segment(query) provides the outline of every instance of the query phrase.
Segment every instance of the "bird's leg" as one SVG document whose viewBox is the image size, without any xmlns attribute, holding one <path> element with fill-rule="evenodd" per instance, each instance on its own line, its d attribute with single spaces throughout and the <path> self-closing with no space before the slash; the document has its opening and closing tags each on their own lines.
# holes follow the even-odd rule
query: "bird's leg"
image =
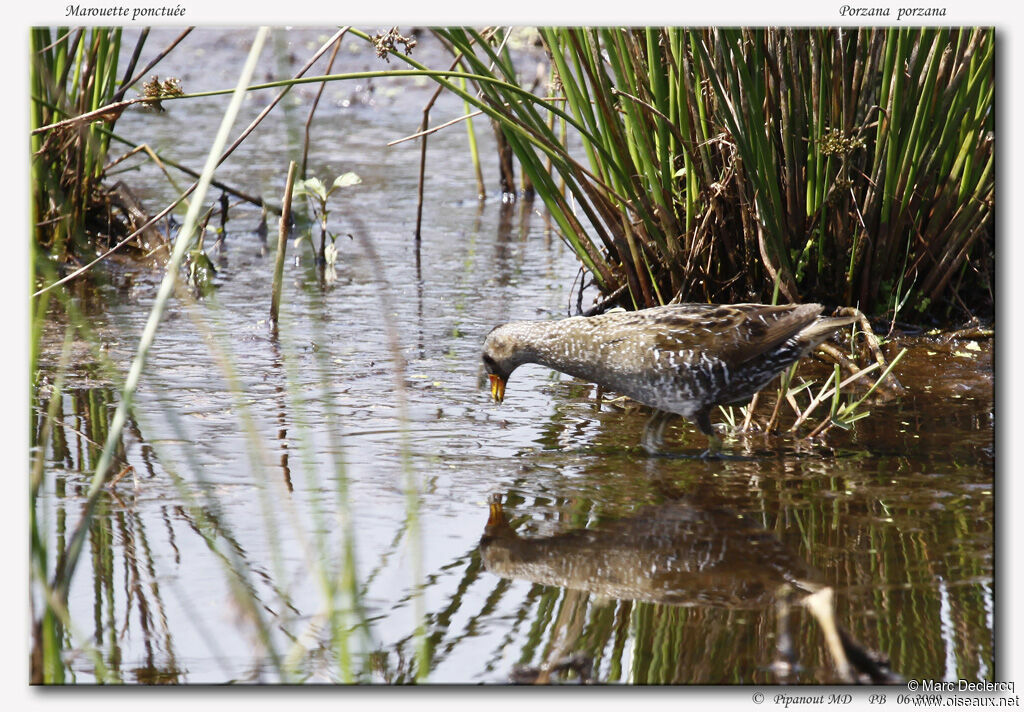
<svg viewBox="0 0 1024 712">
<path fill-rule="evenodd" d="M 645 451 L 650 455 L 658 455 L 661 451 L 664 429 L 667 423 L 676 416 L 673 413 L 656 409 L 654 413 L 645 426 L 641 444 Z"/>
<path fill-rule="evenodd" d="M 721 457 L 722 441 L 717 435 L 713 434 L 709 436 L 709 445 L 707 449 L 701 453 L 701 458 L 706 459 L 717 459 Z"/>
<path fill-rule="evenodd" d="M 722 445 L 722 441 L 716 434 L 711 423 L 710 416 L 710 408 L 705 408 L 696 414 L 696 423 L 700 429 L 709 438 L 709 448 L 702 453 L 701 457 L 706 459 L 717 458 L 721 450 Z"/>
</svg>

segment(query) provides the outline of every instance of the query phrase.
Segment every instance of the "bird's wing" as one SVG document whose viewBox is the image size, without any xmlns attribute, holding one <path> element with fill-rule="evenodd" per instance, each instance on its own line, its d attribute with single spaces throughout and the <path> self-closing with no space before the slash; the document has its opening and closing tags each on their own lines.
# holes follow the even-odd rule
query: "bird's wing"
<svg viewBox="0 0 1024 712">
<path fill-rule="evenodd" d="M 679 305 L 680 309 L 667 309 L 653 317 L 650 335 L 652 347 L 692 355 L 686 358 L 699 358 L 701 354 L 717 358 L 735 368 L 774 348 L 796 334 L 816 319 L 823 307 L 816 304 L 774 306 L 753 304 L 723 305 Z"/>
</svg>

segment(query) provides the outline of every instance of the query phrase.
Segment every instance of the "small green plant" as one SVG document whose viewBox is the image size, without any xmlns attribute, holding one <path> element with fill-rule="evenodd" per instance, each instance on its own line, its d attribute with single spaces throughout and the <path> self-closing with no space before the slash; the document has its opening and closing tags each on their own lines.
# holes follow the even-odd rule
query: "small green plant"
<svg viewBox="0 0 1024 712">
<path fill-rule="evenodd" d="M 213 289 L 213 278 L 217 273 L 217 269 L 205 250 L 204 245 L 205 234 L 201 234 L 195 246 L 188 251 L 186 256 L 188 271 L 188 283 L 197 289 L 200 295 L 207 296 Z"/>
<path fill-rule="evenodd" d="M 329 190 L 322 181 L 315 177 L 295 182 L 292 194 L 293 198 L 305 196 L 320 229 L 320 245 L 316 255 L 318 265 L 334 265 L 337 253 L 335 244 L 336 235 L 328 231 L 328 220 L 329 216 L 328 201 L 331 195 L 340 190 L 361 183 L 361 178 L 353 172 L 348 172 L 336 177 Z M 303 235 L 296 239 L 295 246 L 300 247 L 303 241 L 308 241 L 313 250 L 312 228 Z"/>
</svg>

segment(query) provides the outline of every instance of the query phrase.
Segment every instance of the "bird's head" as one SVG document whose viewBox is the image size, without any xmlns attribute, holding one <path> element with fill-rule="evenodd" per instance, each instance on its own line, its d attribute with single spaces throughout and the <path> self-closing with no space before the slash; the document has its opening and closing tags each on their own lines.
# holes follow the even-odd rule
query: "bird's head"
<svg viewBox="0 0 1024 712">
<path fill-rule="evenodd" d="M 488 335 L 483 346 L 482 359 L 490 380 L 492 397 L 499 403 L 503 401 L 506 384 L 512 372 L 525 361 L 512 324 L 508 324 L 494 328 Z"/>
</svg>

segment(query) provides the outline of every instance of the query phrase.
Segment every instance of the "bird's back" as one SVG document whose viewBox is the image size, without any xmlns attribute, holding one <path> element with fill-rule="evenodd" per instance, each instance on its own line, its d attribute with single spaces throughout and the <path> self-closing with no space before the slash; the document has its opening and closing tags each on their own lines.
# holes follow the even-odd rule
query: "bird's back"
<svg viewBox="0 0 1024 712">
<path fill-rule="evenodd" d="M 690 417 L 710 405 L 737 401 L 751 396 L 784 367 L 813 348 L 799 335 L 816 321 L 823 307 L 815 304 L 777 306 L 753 304 L 726 305 L 679 304 L 631 312 L 615 312 L 585 319 L 565 320 L 564 326 L 577 337 L 578 351 L 589 351 L 590 361 L 568 371 L 655 407 Z"/>
</svg>

